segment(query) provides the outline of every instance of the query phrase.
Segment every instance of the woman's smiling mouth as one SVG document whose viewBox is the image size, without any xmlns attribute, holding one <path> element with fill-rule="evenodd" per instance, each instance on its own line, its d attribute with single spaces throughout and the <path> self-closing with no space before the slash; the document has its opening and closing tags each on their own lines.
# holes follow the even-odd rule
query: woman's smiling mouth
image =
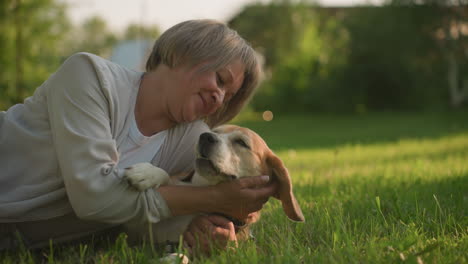
<svg viewBox="0 0 468 264">
<path fill-rule="evenodd" d="M 208 114 L 209 110 L 208 102 L 205 99 L 201 93 L 199 93 L 198 96 L 200 96 L 201 103 L 200 110 L 204 115 L 207 114 Z"/>
<path fill-rule="evenodd" d="M 206 98 L 200 93 L 197 95 L 199 95 L 202 103 L 201 110 L 203 114 L 203 115 L 207 115 L 211 113 L 211 109 L 212 107 L 208 102 Z"/>
</svg>

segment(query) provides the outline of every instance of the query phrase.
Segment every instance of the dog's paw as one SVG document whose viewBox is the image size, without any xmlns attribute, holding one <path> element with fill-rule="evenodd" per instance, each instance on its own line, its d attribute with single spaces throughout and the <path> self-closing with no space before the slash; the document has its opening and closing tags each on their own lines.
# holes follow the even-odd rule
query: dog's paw
<svg viewBox="0 0 468 264">
<path fill-rule="evenodd" d="M 128 181 L 129 185 L 140 191 L 143 191 L 149 188 L 157 186 L 166 184 L 169 180 L 169 175 L 163 170 L 157 167 L 156 167 L 149 163 L 139 163 L 125 169 L 124 177 Z"/>
</svg>

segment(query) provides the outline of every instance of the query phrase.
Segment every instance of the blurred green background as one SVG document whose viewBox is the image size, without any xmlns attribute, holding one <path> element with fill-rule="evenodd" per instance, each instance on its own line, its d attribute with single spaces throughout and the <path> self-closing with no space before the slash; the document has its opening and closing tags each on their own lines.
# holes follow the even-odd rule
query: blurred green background
<svg viewBox="0 0 468 264">
<path fill-rule="evenodd" d="M 281 1 L 257 2 L 247 5 L 229 20 L 228 24 L 250 42 L 263 58 L 265 71 L 265 80 L 249 108 L 255 112 L 270 110 L 274 113 L 357 113 L 389 111 L 443 111 L 468 108 L 468 8 L 465 0 L 390 0 L 379 6 L 323 7 L 307 1 Z M 4 110 L 28 96 L 69 56 L 76 52 L 85 51 L 109 58 L 117 45 L 126 41 L 142 39 L 153 42 L 161 32 L 157 25 L 130 24 L 123 32 L 113 32 L 103 18 L 91 17 L 79 25 L 73 24 L 67 14 L 67 5 L 57 0 L 0 0 L 0 109 Z"/>
</svg>

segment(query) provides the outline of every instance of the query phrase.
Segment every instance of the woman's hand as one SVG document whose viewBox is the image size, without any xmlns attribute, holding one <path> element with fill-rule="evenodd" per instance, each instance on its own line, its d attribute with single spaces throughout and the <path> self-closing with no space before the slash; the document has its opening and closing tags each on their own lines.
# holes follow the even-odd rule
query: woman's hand
<svg viewBox="0 0 468 264">
<path fill-rule="evenodd" d="M 192 221 L 183 235 L 185 245 L 192 254 L 199 252 L 209 255 L 213 249 L 225 249 L 229 246 L 237 247 L 237 241 L 234 224 L 224 217 L 217 215 L 202 215 L 193 219 Z"/>
<path fill-rule="evenodd" d="M 228 182 L 224 182 L 211 187 L 215 195 L 215 200 L 213 200 L 212 212 L 216 212 L 225 214 L 239 220 L 246 219 L 251 213 L 259 211 L 268 200 L 270 196 L 275 195 L 277 185 L 274 183 L 269 183 L 269 176 L 259 176 L 255 177 L 247 177 Z"/>
<path fill-rule="evenodd" d="M 250 213 L 259 211 L 268 200 L 270 196 L 275 195 L 277 191 L 277 183 L 269 183 L 269 176 L 257 176 L 255 177 L 247 177 L 228 182 L 224 182 L 214 186 L 183 186 L 169 185 L 161 186 L 156 189 L 164 199 L 173 216 L 204 213 L 220 213 L 231 217 L 238 220 L 243 220 L 247 218 Z"/>
</svg>

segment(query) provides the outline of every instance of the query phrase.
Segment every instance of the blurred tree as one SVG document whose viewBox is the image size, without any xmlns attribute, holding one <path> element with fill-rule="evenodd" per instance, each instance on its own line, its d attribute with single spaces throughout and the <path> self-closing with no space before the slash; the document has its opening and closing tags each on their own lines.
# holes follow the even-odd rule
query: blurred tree
<svg viewBox="0 0 468 264">
<path fill-rule="evenodd" d="M 54 71 L 61 61 L 61 57 L 56 53 L 61 40 L 70 27 L 70 24 L 65 14 L 65 6 L 53 0 L 1 0 L 0 5 L 0 48 L 2 51 L 0 55 L 0 68 L 2 69 L 0 73 L 0 109 L 5 108 L 12 104 L 20 102 L 25 97 L 31 94 L 35 87 L 45 80 L 49 74 Z"/>
<path fill-rule="evenodd" d="M 63 54 L 72 54 L 78 52 L 89 52 L 105 58 L 110 58 L 113 49 L 118 42 L 128 40 L 144 39 L 147 40 L 154 40 L 159 36 L 160 32 L 159 28 L 155 25 L 149 26 L 144 26 L 136 24 L 129 24 L 121 35 L 120 35 L 110 30 L 106 22 L 103 18 L 96 16 L 86 19 L 81 25 L 77 26 L 73 32 L 69 34 L 66 41 L 67 43 L 67 49 Z"/>
<path fill-rule="evenodd" d="M 432 15 L 430 19 L 433 25 L 435 25 L 430 33 L 441 49 L 444 60 L 442 62 L 445 66 L 445 75 L 446 75 L 450 106 L 454 108 L 458 108 L 468 101 L 468 74 L 466 74 L 468 67 L 468 0 L 390 0 L 389 3 L 394 6 L 418 8 L 422 5 L 427 9 L 432 9 Z"/>
<path fill-rule="evenodd" d="M 148 26 L 144 26 L 137 24 L 131 24 L 129 25 L 128 25 L 123 35 L 123 40 L 129 40 L 144 39 L 155 40 L 160 34 L 160 28 L 155 25 Z"/>
<path fill-rule="evenodd" d="M 346 46 L 348 35 L 336 17 L 321 13 L 315 8 L 306 2 L 294 3 L 287 1 L 274 1 L 266 5 L 258 4 L 249 5 L 237 16 L 229 22 L 230 26 L 251 42 L 252 46 L 265 57 L 266 80 L 259 91 L 259 95 L 254 98 L 252 105 L 259 110 L 267 109 L 289 111 L 310 111 L 314 109 L 324 109 L 328 107 L 326 100 L 337 100 L 335 86 L 337 69 L 346 63 Z"/>
<path fill-rule="evenodd" d="M 295 39 L 295 45 L 281 61 L 275 66 L 270 80 L 267 81 L 265 85 L 275 87 L 274 99 L 272 105 L 267 108 L 276 109 L 281 109 L 284 111 L 296 111 L 305 112 L 315 110 L 335 110 L 340 109 L 342 104 L 338 103 L 341 97 L 337 88 L 336 82 L 340 73 L 340 69 L 346 64 L 347 59 L 346 55 L 349 36 L 339 21 L 333 17 L 323 15 L 319 13 L 314 9 L 307 9 L 301 8 L 296 15 L 296 20 L 300 20 L 302 30 Z M 330 102 L 336 102 L 331 105 Z"/>
<path fill-rule="evenodd" d="M 459 0 L 454 2 L 458 5 L 448 6 L 442 9 L 442 28 L 438 35 L 441 47 L 447 62 L 447 76 L 450 95 L 450 102 L 452 107 L 457 108 L 468 101 L 468 73 L 467 75 L 468 66 L 468 1 Z"/>
<path fill-rule="evenodd" d="M 120 36 L 111 31 L 103 19 L 95 16 L 88 19 L 79 26 L 73 26 L 66 15 L 67 6 L 58 0 L 0 0 L 0 60 L 0 110 L 5 109 L 13 104 L 18 103 L 31 94 L 38 85 L 49 77 L 67 57 L 74 53 L 82 51 L 89 52 L 105 57 L 109 57 L 114 46 L 118 41 L 138 37 L 154 40 L 159 34 L 159 29 L 155 26 L 149 26 L 129 25 L 125 32 Z"/>
<path fill-rule="evenodd" d="M 350 52 L 348 58 L 349 65 L 344 73 L 342 81 L 343 95 L 349 98 L 353 105 L 375 110 L 419 109 L 436 107 L 441 98 L 447 98 L 445 90 L 440 88 L 444 85 L 442 80 L 436 77 L 441 75 L 440 58 L 440 52 L 432 38 L 432 35 L 436 28 L 434 18 L 437 14 L 436 10 L 423 6 L 414 7 L 402 6 L 385 6 L 380 8 L 362 7 L 349 10 L 344 22 L 351 37 L 349 45 Z"/>
<path fill-rule="evenodd" d="M 23 54 L 24 50 L 23 39 L 23 11 L 24 7 L 22 5 L 22 0 L 13 0 L 13 11 L 14 21 L 15 35 L 14 37 L 16 49 L 15 50 L 15 59 L 16 65 L 14 73 L 15 73 L 14 79 L 14 83 L 16 88 L 16 95 L 21 97 L 25 95 L 23 80 Z"/>
<path fill-rule="evenodd" d="M 10 73 L 14 70 L 12 70 L 10 65 L 14 65 L 14 58 L 10 55 L 14 53 L 14 45 L 13 47 L 14 40 L 12 39 L 14 35 L 14 28 L 11 26 L 12 22 L 12 18 L 11 14 L 13 9 L 13 1 L 9 0 L 0 0 L 0 50 L 3 52 L 0 52 L 0 109 L 1 109 L 10 102 L 10 98 L 9 94 L 11 89 L 15 89 L 13 81 L 11 80 L 14 76 Z"/>
<path fill-rule="evenodd" d="M 467 93 L 464 87 L 468 85 L 468 79 L 464 74 L 468 65 L 465 33 L 468 29 L 466 19 L 467 6 L 454 6 L 453 2 L 466 0 L 453 0 L 450 5 L 441 0 L 398 0 L 390 1 L 383 7 L 361 6 L 346 8 L 322 8 L 302 2 L 276 1 L 265 5 L 257 3 L 246 7 L 241 13 L 230 21 L 230 25 L 251 42 L 253 46 L 265 56 L 267 77 L 252 105 L 261 111 L 267 108 L 289 111 L 305 111 L 322 110 L 331 111 L 414 110 L 445 108 L 450 100 L 454 106 L 467 98 Z M 439 1 L 437 7 L 431 2 Z"/>
<path fill-rule="evenodd" d="M 73 32 L 67 36 L 66 45 L 67 49 L 64 53 L 70 55 L 77 52 L 89 52 L 104 57 L 109 57 L 113 46 L 118 42 L 118 36 L 109 29 L 105 20 L 98 16 L 94 16 L 87 19 L 80 25 L 74 28 Z"/>
<path fill-rule="evenodd" d="M 301 34 L 303 26 L 300 15 L 300 6 L 290 4 L 289 1 L 274 0 L 266 5 L 258 3 L 247 5 L 241 13 L 227 23 L 236 30 L 254 46 L 265 58 L 265 66 L 268 68 L 278 64 L 291 50 L 295 48 L 296 44 L 295 39 Z"/>
</svg>

